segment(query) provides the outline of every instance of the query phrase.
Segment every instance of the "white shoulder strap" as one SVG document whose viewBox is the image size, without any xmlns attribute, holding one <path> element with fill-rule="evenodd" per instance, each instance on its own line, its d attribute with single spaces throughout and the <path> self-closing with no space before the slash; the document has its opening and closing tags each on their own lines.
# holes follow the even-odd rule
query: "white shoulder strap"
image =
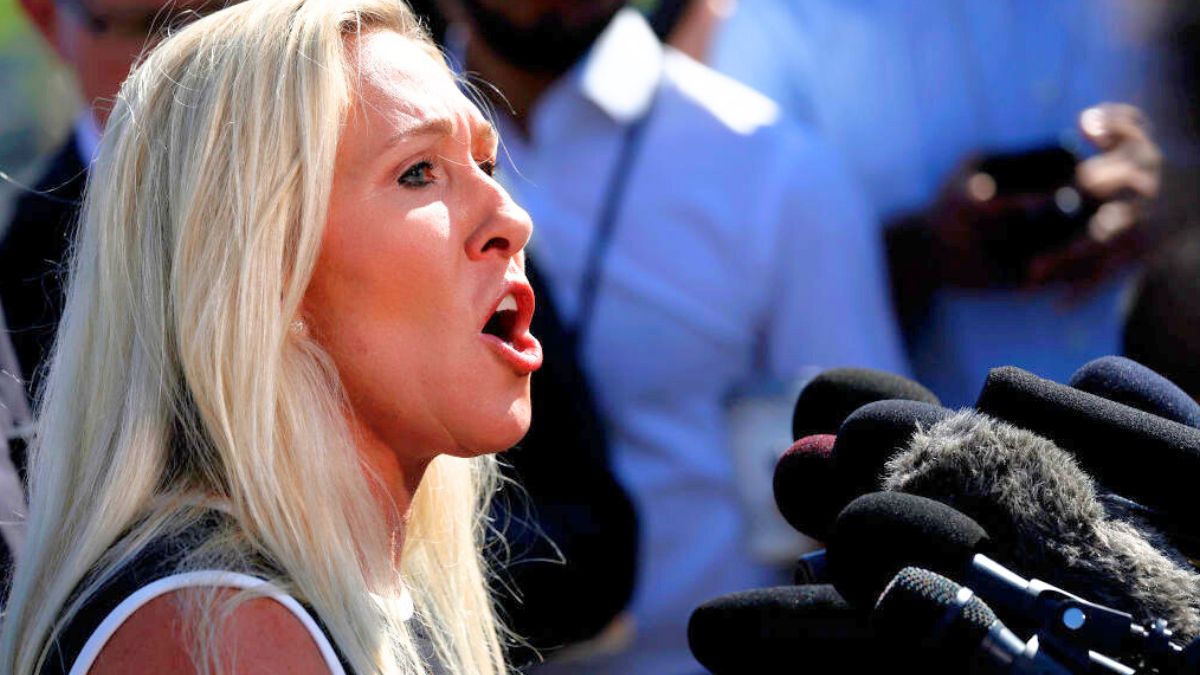
<svg viewBox="0 0 1200 675">
<path fill-rule="evenodd" d="M 183 588 L 200 587 L 224 587 L 261 590 L 262 595 L 278 602 L 290 611 L 305 627 L 311 635 L 332 675 L 346 675 L 328 638 L 312 617 L 296 600 L 265 580 L 244 574 L 217 570 L 200 570 L 175 574 L 158 580 L 139 589 L 124 600 L 104 619 L 96 630 L 89 638 L 74 662 L 69 675 L 86 675 L 105 644 L 126 620 L 137 610 L 157 597 Z"/>
</svg>

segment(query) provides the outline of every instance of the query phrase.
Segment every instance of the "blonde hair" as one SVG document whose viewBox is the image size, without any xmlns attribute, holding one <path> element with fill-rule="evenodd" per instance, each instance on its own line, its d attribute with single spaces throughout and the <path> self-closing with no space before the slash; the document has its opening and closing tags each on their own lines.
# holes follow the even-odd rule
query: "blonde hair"
<svg viewBox="0 0 1200 675">
<path fill-rule="evenodd" d="M 153 50 L 122 86 L 86 196 L 67 304 L 51 364 L 32 457 L 28 540 L 18 563 L 0 640 L 0 672 L 37 672 L 54 637 L 81 603 L 71 592 L 82 580 L 93 590 L 157 536 L 186 528 L 203 516 L 193 496 L 225 502 L 236 524 L 184 565 L 232 564 L 259 556 L 284 573 L 275 582 L 315 610 L 356 672 L 423 673 L 431 657 L 453 673 L 494 673 L 506 670 L 480 552 L 486 506 L 496 475 L 493 457 L 434 459 L 413 498 L 397 571 L 389 515 L 371 495 L 376 488 L 349 436 L 344 395 L 329 358 L 301 332 L 292 331 L 321 243 L 340 129 L 354 93 L 347 37 L 370 29 L 395 31 L 425 45 L 431 57 L 442 59 L 408 8 L 398 0 L 248 0 L 185 27 Z M 413 596 L 417 616 L 406 623 L 395 614 L 402 581 Z M 211 635 L 196 663 L 203 670 L 217 669 Z"/>
</svg>

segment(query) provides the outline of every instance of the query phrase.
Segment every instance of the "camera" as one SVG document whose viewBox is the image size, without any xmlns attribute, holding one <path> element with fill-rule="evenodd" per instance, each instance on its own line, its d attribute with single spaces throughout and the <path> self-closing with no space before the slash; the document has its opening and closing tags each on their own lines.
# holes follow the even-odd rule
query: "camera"
<svg viewBox="0 0 1200 675">
<path fill-rule="evenodd" d="M 979 224 L 983 247 L 998 280 L 1018 285 L 1025 277 L 1030 261 L 1038 255 L 1061 248 L 1085 233 L 1089 220 L 1101 204 L 1087 196 L 1076 186 L 1075 175 L 1079 157 L 1067 148 L 1051 144 L 1037 147 L 1031 150 L 986 154 L 975 164 L 963 186 L 967 198 L 979 205 L 982 215 Z"/>
</svg>

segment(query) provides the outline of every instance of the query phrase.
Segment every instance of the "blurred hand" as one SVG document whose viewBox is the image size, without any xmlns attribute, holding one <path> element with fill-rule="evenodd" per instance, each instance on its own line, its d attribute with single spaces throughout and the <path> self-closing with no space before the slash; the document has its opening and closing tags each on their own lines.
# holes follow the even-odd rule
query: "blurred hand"
<svg viewBox="0 0 1200 675">
<path fill-rule="evenodd" d="M 1084 294 L 1124 264 L 1135 258 L 1142 249 L 1144 229 L 1137 226 L 1146 201 L 1156 196 L 1160 187 L 1161 152 L 1149 137 L 1142 114 L 1135 107 L 1122 104 L 1105 104 L 1085 110 L 1080 116 L 1080 127 L 1086 139 L 1102 152 L 1076 165 L 1076 186 L 1083 196 L 1100 205 L 1077 237 L 1044 253 L 1023 240 L 1021 225 L 1029 226 L 1029 214 L 1043 213 L 1053 207 L 1053 194 L 995 195 L 995 184 L 980 179 L 977 156 L 967 159 L 946 185 L 932 208 L 925 214 L 941 284 L 973 288 L 1018 287 L 1033 288 L 1066 283 L 1074 296 Z"/>
<path fill-rule="evenodd" d="M 1078 164 L 1076 175 L 1077 185 L 1084 193 L 1102 204 L 1089 221 L 1086 234 L 1061 249 L 1034 258 L 1030 263 L 1028 277 L 1031 284 L 1038 285 L 1053 282 L 1067 282 L 1076 293 L 1084 293 L 1122 265 L 1137 257 L 1145 242 L 1145 232 L 1138 226 L 1146 202 L 1158 195 L 1161 184 L 1161 152 L 1150 137 L 1144 117 L 1135 106 L 1109 103 L 1084 110 L 1078 123 L 1085 138 L 1103 152 Z"/>
</svg>

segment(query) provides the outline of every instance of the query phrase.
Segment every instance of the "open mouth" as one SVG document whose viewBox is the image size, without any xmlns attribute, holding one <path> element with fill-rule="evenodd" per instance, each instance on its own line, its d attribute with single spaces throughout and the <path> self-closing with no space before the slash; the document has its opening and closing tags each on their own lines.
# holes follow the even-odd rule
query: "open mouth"
<svg viewBox="0 0 1200 675">
<path fill-rule="evenodd" d="M 515 297 L 510 292 L 503 299 L 484 327 L 482 332 L 496 337 L 506 343 L 510 344 L 514 342 L 516 328 L 519 315 L 519 308 Z"/>
<path fill-rule="evenodd" d="M 485 342 L 519 374 L 526 375 L 538 369 L 542 362 L 542 350 L 539 342 L 530 332 L 530 324 L 533 316 L 535 300 L 532 290 L 527 283 L 508 283 L 508 289 L 480 330 Z"/>
</svg>

